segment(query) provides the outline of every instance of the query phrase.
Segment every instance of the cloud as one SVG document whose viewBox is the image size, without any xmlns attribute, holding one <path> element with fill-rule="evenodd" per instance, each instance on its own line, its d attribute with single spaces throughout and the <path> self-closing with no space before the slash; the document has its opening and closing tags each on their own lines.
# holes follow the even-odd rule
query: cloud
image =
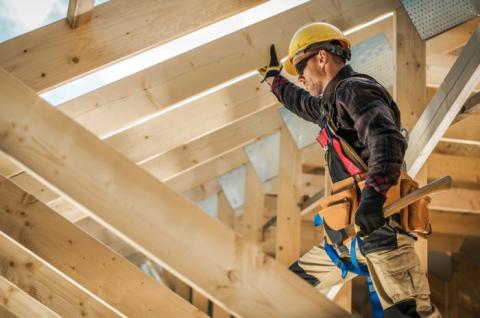
<svg viewBox="0 0 480 318">
<path fill-rule="evenodd" d="M 3 40 L 25 33 L 65 17 L 66 15 L 68 4 L 68 0 L 38 0 L 30 1 L 8 0 L 0 0 L 0 39 Z"/>
</svg>

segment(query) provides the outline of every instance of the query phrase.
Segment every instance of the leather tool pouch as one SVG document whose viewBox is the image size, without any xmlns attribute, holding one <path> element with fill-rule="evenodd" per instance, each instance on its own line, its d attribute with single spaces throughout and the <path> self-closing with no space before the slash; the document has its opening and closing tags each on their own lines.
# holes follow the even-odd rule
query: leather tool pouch
<svg viewBox="0 0 480 318">
<path fill-rule="evenodd" d="M 422 236 L 430 234 L 431 230 L 429 219 L 429 214 L 428 205 L 430 202 L 430 197 L 427 196 L 417 201 L 405 208 L 400 212 L 400 216 L 402 229 L 408 232 L 413 232 Z M 406 178 L 400 180 L 401 187 L 402 197 L 415 190 L 419 188 L 418 183 L 411 179 L 410 177 L 406 176 Z"/>
<path fill-rule="evenodd" d="M 325 205 L 326 207 L 320 211 L 320 214 L 326 224 L 333 230 L 340 230 L 354 222 L 354 215 L 358 207 L 357 186 L 361 191 L 364 186 L 366 174 L 347 178 L 332 185 L 332 193 L 328 198 Z M 430 231 L 428 204 L 430 201 L 430 197 L 424 197 L 405 208 L 400 211 L 400 224 L 403 230 L 423 236 L 428 235 Z M 385 204 L 387 206 L 404 196 L 418 188 L 418 183 L 411 179 L 406 173 L 402 172 L 398 183 L 390 188 L 387 194 L 387 198 Z M 344 243 L 347 244 L 352 238 L 348 238 Z M 327 241 L 331 243 L 328 237 L 327 235 Z"/>
</svg>

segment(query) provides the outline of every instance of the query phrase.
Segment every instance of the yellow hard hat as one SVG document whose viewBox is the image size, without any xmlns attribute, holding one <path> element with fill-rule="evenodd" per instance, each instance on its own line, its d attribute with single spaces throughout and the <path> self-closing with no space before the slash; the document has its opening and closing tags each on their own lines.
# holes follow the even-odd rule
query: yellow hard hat
<svg viewBox="0 0 480 318">
<path fill-rule="evenodd" d="M 293 36 L 289 46 L 289 51 L 287 59 L 285 63 L 285 68 L 288 73 L 292 75 L 297 75 L 297 72 L 294 66 L 293 61 L 294 57 L 300 54 L 303 54 L 305 49 L 311 45 L 316 43 L 335 40 L 339 41 L 342 47 L 349 49 L 351 46 L 350 42 L 338 28 L 330 24 L 321 22 L 309 24 L 299 29 Z"/>
</svg>

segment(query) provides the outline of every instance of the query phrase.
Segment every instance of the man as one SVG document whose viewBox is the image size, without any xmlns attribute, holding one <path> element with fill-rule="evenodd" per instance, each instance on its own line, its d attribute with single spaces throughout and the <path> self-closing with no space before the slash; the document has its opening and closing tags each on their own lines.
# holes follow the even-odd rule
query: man
<svg viewBox="0 0 480 318">
<path fill-rule="evenodd" d="M 356 255 L 359 263 L 366 264 L 386 317 L 439 317 L 439 313 L 431 305 L 427 277 L 420 271 L 419 260 L 413 248 L 415 238 L 402 230 L 395 218 L 383 219 L 383 207 L 388 189 L 396 184 L 400 175 L 407 143 L 401 131 L 399 109 L 385 88 L 369 76 L 357 73 L 346 62 L 350 57 L 350 42 L 335 26 L 325 23 L 313 23 L 300 29 L 292 38 L 285 66 L 286 72 L 296 76 L 305 89 L 300 88 L 280 75 L 281 67 L 272 44 L 270 64 L 259 70 L 280 102 L 293 113 L 326 129 L 329 137 L 333 133 L 348 143 L 368 167 L 368 173 L 354 221 L 364 239 L 361 253 L 357 251 Z M 290 266 L 291 270 L 321 291 L 342 282 L 342 273 L 327 254 L 324 244 L 315 247 Z M 327 158 L 329 171 L 333 182 L 341 180 L 346 171 L 339 158 L 330 154 Z M 351 279 L 356 275 L 349 272 L 344 279 Z"/>
</svg>

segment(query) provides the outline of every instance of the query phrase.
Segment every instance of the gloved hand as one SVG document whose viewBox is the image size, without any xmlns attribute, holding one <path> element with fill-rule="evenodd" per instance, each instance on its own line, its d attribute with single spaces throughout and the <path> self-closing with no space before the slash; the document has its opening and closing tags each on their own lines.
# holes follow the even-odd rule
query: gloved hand
<svg viewBox="0 0 480 318">
<path fill-rule="evenodd" d="M 385 218 L 383 216 L 383 205 L 386 199 L 385 196 L 378 192 L 372 188 L 367 187 L 362 191 L 360 203 L 355 215 L 355 224 L 361 229 L 356 233 L 362 237 L 368 235 L 383 226 L 386 222 Z"/>
<path fill-rule="evenodd" d="M 263 78 L 262 82 L 266 80 L 267 78 L 271 77 L 275 77 L 279 75 L 281 71 L 283 66 L 282 65 L 278 60 L 274 45 L 272 44 L 270 48 L 270 60 L 269 64 L 257 70 Z"/>
</svg>

